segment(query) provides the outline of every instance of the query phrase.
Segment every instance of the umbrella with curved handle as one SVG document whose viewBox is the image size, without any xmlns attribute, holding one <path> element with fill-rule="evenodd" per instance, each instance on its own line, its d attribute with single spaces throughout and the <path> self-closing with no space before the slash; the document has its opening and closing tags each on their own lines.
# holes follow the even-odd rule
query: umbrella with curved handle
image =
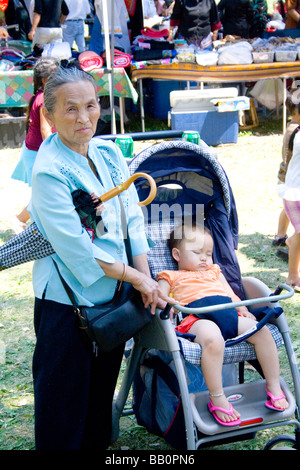
<svg viewBox="0 0 300 470">
<path fill-rule="evenodd" d="M 22 232 L 9 240 L 0 247 L 0 271 L 21 264 L 42 258 L 50 255 L 54 253 L 53 247 L 49 242 L 42 234 L 35 223 L 32 223 Z M 156 184 L 153 178 L 149 175 L 145 173 L 135 173 L 127 180 L 104 194 L 99 198 L 92 199 L 88 193 L 84 193 L 88 200 L 87 203 L 93 211 L 93 203 L 95 208 L 99 203 L 104 202 L 118 195 L 125 190 L 138 178 L 142 177 L 148 180 L 150 184 L 150 192 L 148 196 L 145 200 L 138 203 L 140 205 L 146 205 L 153 201 L 156 194 Z M 80 212 L 79 207 L 77 207 L 78 212 Z M 73 194 L 73 201 L 74 199 L 74 192 Z"/>
<path fill-rule="evenodd" d="M 143 201 L 138 202 L 138 205 L 143 206 L 147 205 L 152 202 L 156 195 L 157 189 L 155 181 L 151 176 L 145 173 L 140 172 L 134 174 L 124 182 L 104 194 L 99 198 L 102 203 L 118 195 L 125 190 L 127 190 L 132 183 L 138 178 L 143 178 L 147 179 L 150 184 L 150 192 L 147 198 Z"/>
</svg>

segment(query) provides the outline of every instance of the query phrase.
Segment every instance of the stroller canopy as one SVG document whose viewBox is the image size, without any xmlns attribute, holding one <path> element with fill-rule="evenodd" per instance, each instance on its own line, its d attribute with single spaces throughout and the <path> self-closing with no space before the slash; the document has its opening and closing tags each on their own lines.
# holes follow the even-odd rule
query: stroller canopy
<svg viewBox="0 0 300 470">
<path fill-rule="evenodd" d="M 130 163 L 129 168 L 131 175 L 137 171 L 148 173 L 154 178 L 157 185 L 157 195 L 144 212 L 146 230 L 150 238 L 156 243 L 156 247 L 151 250 L 149 256 L 149 262 L 153 277 L 160 271 L 167 269 L 177 269 L 167 248 L 167 241 L 168 235 L 174 224 L 178 222 L 176 215 L 179 215 L 180 222 L 187 217 L 197 218 L 203 216 L 205 225 L 210 229 L 214 240 L 214 261 L 221 266 L 222 271 L 233 289 L 239 297 L 244 298 L 240 271 L 235 251 L 238 244 L 238 220 L 234 197 L 228 179 L 224 170 L 217 159 L 215 150 L 206 146 L 201 146 L 183 141 L 175 140 L 154 145 L 138 154 Z M 136 186 L 140 199 L 146 198 L 149 189 L 147 182 L 143 181 L 137 181 Z M 165 209 L 166 205 L 174 210 L 167 213 Z"/>
</svg>

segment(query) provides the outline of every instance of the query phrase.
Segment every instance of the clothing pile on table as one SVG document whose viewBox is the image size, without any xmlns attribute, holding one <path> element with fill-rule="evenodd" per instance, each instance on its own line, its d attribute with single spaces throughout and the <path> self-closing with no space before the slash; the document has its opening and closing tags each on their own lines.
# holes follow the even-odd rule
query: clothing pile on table
<svg viewBox="0 0 300 470">
<path fill-rule="evenodd" d="M 68 60 L 72 58 L 74 54 L 69 45 L 70 44 L 64 42 L 59 44 L 46 44 L 42 46 L 35 45 L 32 51 L 32 42 L 20 40 L 9 40 L 7 41 L 2 41 L 2 44 L 0 48 L 0 71 L 4 72 L 11 71 L 29 70 L 33 68 L 38 58 L 48 56 L 55 56 L 62 60 Z"/>
<path fill-rule="evenodd" d="M 141 31 L 141 35 L 137 36 L 133 41 L 132 54 L 133 58 L 132 63 L 136 68 L 142 68 L 148 65 L 161 64 L 166 64 L 171 63 L 176 58 L 177 52 L 175 49 L 175 43 L 167 41 L 167 38 L 169 33 L 167 29 L 157 30 L 153 28 L 146 27 Z"/>
<path fill-rule="evenodd" d="M 225 65 L 244 65 L 253 63 L 268 62 L 291 62 L 300 59 L 300 38 L 293 39 L 289 37 L 271 37 L 267 39 L 257 38 L 249 39 L 245 39 L 232 36 L 226 36 L 223 40 L 211 41 L 209 36 L 202 41 L 201 48 L 189 43 L 184 40 L 174 40 L 170 42 L 166 41 L 167 34 L 166 30 L 159 31 L 146 29 L 142 31 L 141 35 L 136 37 L 133 43 L 132 52 L 133 58 L 132 63 L 135 68 L 144 68 L 150 65 L 156 65 L 183 62 L 196 63 L 202 66 Z"/>
<path fill-rule="evenodd" d="M 31 43 L 27 41 L 17 40 L 6 41 L 2 40 L 2 44 L 0 48 L 0 71 L 3 72 L 15 70 L 25 70 L 29 68 L 32 68 L 36 58 L 34 58 L 31 49 Z"/>
</svg>

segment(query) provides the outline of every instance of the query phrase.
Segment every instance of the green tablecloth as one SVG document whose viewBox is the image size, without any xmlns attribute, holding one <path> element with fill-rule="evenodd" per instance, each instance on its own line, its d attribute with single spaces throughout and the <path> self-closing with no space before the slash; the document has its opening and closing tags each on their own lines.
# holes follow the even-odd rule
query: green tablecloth
<svg viewBox="0 0 300 470">
<path fill-rule="evenodd" d="M 33 93 L 33 71 L 30 70 L 22 71 L 0 72 L 0 107 L 8 108 L 11 107 L 26 107 Z M 123 68 L 114 68 L 114 96 L 122 98 L 131 98 L 136 103 L 138 99 L 138 95 L 128 76 Z M 104 68 L 99 70 L 91 72 L 95 79 L 99 96 L 110 95 L 109 75 Z"/>
</svg>

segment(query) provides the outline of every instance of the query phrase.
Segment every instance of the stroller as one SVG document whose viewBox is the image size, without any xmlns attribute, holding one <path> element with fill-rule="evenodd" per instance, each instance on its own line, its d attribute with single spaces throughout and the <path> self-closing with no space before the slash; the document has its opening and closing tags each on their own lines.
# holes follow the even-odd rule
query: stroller
<svg viewBox="0 0 300 470">
<path fill-rule="evenodd" d="M 295 436 L 282 435 L 271 440 L 265 448 L 271 448 L 281 441 L 292 442 L 293 447 L 299 449 L 300 445 L 299 434 L 300 424 L 299 420 L 300 388 L 299 372 L 289 333 L 287 322 L 279 302 L 292 296 L 294 290 L 282 283 L 273 294 L 264 283 L 252 277 L 242 278 L 235 251 L 238 243 L 238 221 L 234 199 L 227 176 L 216 158 L 215 150 L 208 147 L 203 143 L 199 146 L 188 142 L 173 140 L 154 145 L 138 154 L 129 164 L 131 174 L 139 171 L 150 174 L 155 180 L 157 187 L 157 196 L 144 212 L 145 226 L 149 238 L 155 242 L 148 255 L 149 265 L 154 279 L 159 271 L 176 268 L 167 245 L 168 234 L 176 223 L 186 217 L 203 217 L 214 238 L 214 262 L 218 263 L 232 288 L 242 301 L 233 305 L 247 305 L 250 311 L 260 312 L 257 330 L 267 324 L 278 348 L 284 344 L 292 378 L 294 393 L 281 377 L 281 386 L 290 405 L 284 412 L 274 412 L 265 407 L 266 396 L 264 379 L 248 383 L 244 382 L 243 363 L 248 361 L 260 371 L 253 346 L 245 340 L 256 330 L 226 342 L 223 371 L 224 391 L 229 400 L 237 406 L 242 418 L 241 425 L 234 427 L 221 426 L 213 418 L 207 409 L 208 393 L 204 383 L 196 390 L 194 384 L 193 368 L 201 372 L 201 346 L 177 335 L 168 314 L 169 305 L 164 311 L 157 309 L 154 321 L 146 327 L 134 338 L 133 345 L 118 395 L 113 405 L 113 421 L 112 442 L 118 438 L 120 416 L 132 413 L 123 411 L 133 383 L 133 407 L 138 423 L 143 424 L 138 407 L 140 398 L 136 395 L 141 378 L 147 368 L 142 369 L 144 358 L 150 355 L 166 355 L 172 362 L 179 388 L 179 395 L 183 413 L 182 420 L 184 443 L 165 439 L 174 447 L 194 450 L 205 446 L 253 438 L 257 431 L 282 426 L 292 425 L 295 429 Z M 144 181 L 137 182 L 136 187 L 141 200 L 147 195 L 148 187 Z M 207 312 L 207 308 L 197 309 L 197 313 Z M 168 435 L 159 429 L 157 435 Z M 155 427 L 148 429 L 156 435 Z M 213 306 L 215 310 L 225 306 Z M 189 310 L 178 306 L 181 311 Z M 240 372 L 238 376 L 238 363 Z"/>
</svg>

